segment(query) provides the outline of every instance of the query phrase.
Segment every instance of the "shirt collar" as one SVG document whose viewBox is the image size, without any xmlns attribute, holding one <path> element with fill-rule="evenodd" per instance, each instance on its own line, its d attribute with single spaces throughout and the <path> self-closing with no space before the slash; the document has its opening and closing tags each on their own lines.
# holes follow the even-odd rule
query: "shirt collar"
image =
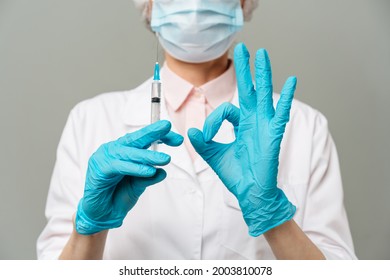
<svg viewBox="0 0 390 280">
<path fill-rule="evenodd" d="M 214 109 L 224 102 L 228 102 L 232 100 L 236 87 L 236 80 L 234 70 L 233 62 L 229 60 L 229 67 L 223 74 L 201 86 L 199 88 L 206 97 L 207 101 Z M 166 63 L 165 63 L 161 70 L 161 80 L 163 84 L 163 93 L 166 101 L 174 111 L 177 111 L 186 100 L 195 87 L 190 83 L 182 78 L 171 70 Z"/>
<path fill-rule="evenodd" d="M 167 63 L 165 63 L 161 70 L 161 81 L 162 83 L 163 95 L 167 103 L 176 111 L 177 111 L 182 104 L 183 104 L 190 93 L 193 87 L 193 85 L 188 82 L 175 73 L 168 67 Z"/>
<path fill-rule="evenodd" d="M 236 80 L 233 62 L 230 59 L 228 69 L 224 73 L 218 77 L 208 82 L 200 87 L 202 89 L 202 93 L 205 95 L 208 102 L 214 109 L 220 105 L 224 102 L 229 102 L 231 101 L 236 90 Z"/>
</svg>

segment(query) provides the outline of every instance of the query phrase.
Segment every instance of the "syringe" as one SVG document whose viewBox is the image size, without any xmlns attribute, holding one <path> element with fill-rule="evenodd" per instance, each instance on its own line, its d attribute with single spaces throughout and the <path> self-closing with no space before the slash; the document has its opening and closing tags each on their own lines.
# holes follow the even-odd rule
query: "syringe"
<svg viewBox="0 0 390 280">
<path fill-rule="evenodd" d="M 159 64 L 160 63 L 156 62 L 154 70 L 154 76 L 152 84 L 151 93 L 151 124 L 160 120 L 161 95 L 161 88 L 160 73 L 160 69 Z M 153 142 L 151 146 L 152 150 L 155 151 L 157 150 L 157 145 L 161 142 Z"/>
</svg>

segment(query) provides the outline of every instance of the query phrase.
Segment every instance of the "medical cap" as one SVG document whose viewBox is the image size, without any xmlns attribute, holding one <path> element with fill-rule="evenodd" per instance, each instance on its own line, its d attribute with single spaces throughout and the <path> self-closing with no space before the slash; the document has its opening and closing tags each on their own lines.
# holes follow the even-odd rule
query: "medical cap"
<svg viewBox="0 0 390 280">
<path fill-rule="evenodd" d="M 255 9 L 258 5 L 259 0 L 244 0 L 243 12 L 244 18 L 245 21 L 249 21 L 252 17 L 252 14 Z M 147 19 L 148 9 L 148 4 L 149 0 L 133 0 L 135 4 L 136 7 L 141 11 L 143 19 L 148 23 L 151 21 L 148 17 Z"/>
</svg>

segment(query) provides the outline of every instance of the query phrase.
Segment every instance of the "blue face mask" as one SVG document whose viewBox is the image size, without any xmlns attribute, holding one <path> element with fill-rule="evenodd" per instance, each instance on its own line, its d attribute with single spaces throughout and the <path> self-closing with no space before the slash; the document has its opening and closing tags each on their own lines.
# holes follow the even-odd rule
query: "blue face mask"
<svg viewBox="0 0 390 280">
<path fill-rule="evenodd" d="M 151 28 L 157 35 L 161 44 L 165 51 L 175 58 L 182 61 L 194 63 L 199 63 L 213 60 L 221 56 L 228 50 L 232 43 L 236 34 L 243 26 L 243 13 L 241 7 L 240 0 L 154 0 L 153 4 L 151 20 Z"/>
</svg>

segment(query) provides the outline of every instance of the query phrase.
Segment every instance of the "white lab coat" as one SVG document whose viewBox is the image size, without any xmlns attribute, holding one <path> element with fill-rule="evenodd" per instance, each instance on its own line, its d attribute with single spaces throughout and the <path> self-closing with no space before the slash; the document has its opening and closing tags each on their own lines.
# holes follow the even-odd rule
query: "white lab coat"
<svg viewBox="0 0 390 280">
<path fill-rule="evenodd" d="M 172 161 L 165 169 L 168 175 L 164 181 L 147 189 L 125 219 L 122 227 L 109 231 L 103 259 L 274 259 L 275 257 L 263 236 L 255 238 L 250 236 L 237 201 L 203 160 L 199 159 L 193 164 L 184 144 L 175 148 L 160 144 L 159 150 L 171 155 Z M 320 249 L 328 259 L 355 259 L 355 256 L 346 214 L 343 204 L 343 192 L 336 149 L 328 130 L 326 118 L 317 111 L 298 101 L 293 101 L 291 117 L 282 142 L 278 180 L 278 186 L 283 189 L 289 199 L 297 208 L 294 220 Z M 38 258 L 44 259 L 58 258 L 72 231 L 72 216 L 83 193 L 86 170 L 89 157 L 102 144 L 139 129 L 148 124 L 150 116 L 150 79 L 139 87 L 131 91 L 109 93 L 81 102 L 71 112 L 58 147 L 57 159 L 52 176 L 46 209 L 48 223 L 37 241 Z M 231 125 L 224 124 L 215 139 L 219 141 L 231 142 L 235 137 Z M 162 119 L 169 119 L 164 102 L 162 108 Z M 237 92 L 232 103 L 238 106 Z M 274 97 L 276 103 L 278 97 L 276 93 Z"/>
</svg>

